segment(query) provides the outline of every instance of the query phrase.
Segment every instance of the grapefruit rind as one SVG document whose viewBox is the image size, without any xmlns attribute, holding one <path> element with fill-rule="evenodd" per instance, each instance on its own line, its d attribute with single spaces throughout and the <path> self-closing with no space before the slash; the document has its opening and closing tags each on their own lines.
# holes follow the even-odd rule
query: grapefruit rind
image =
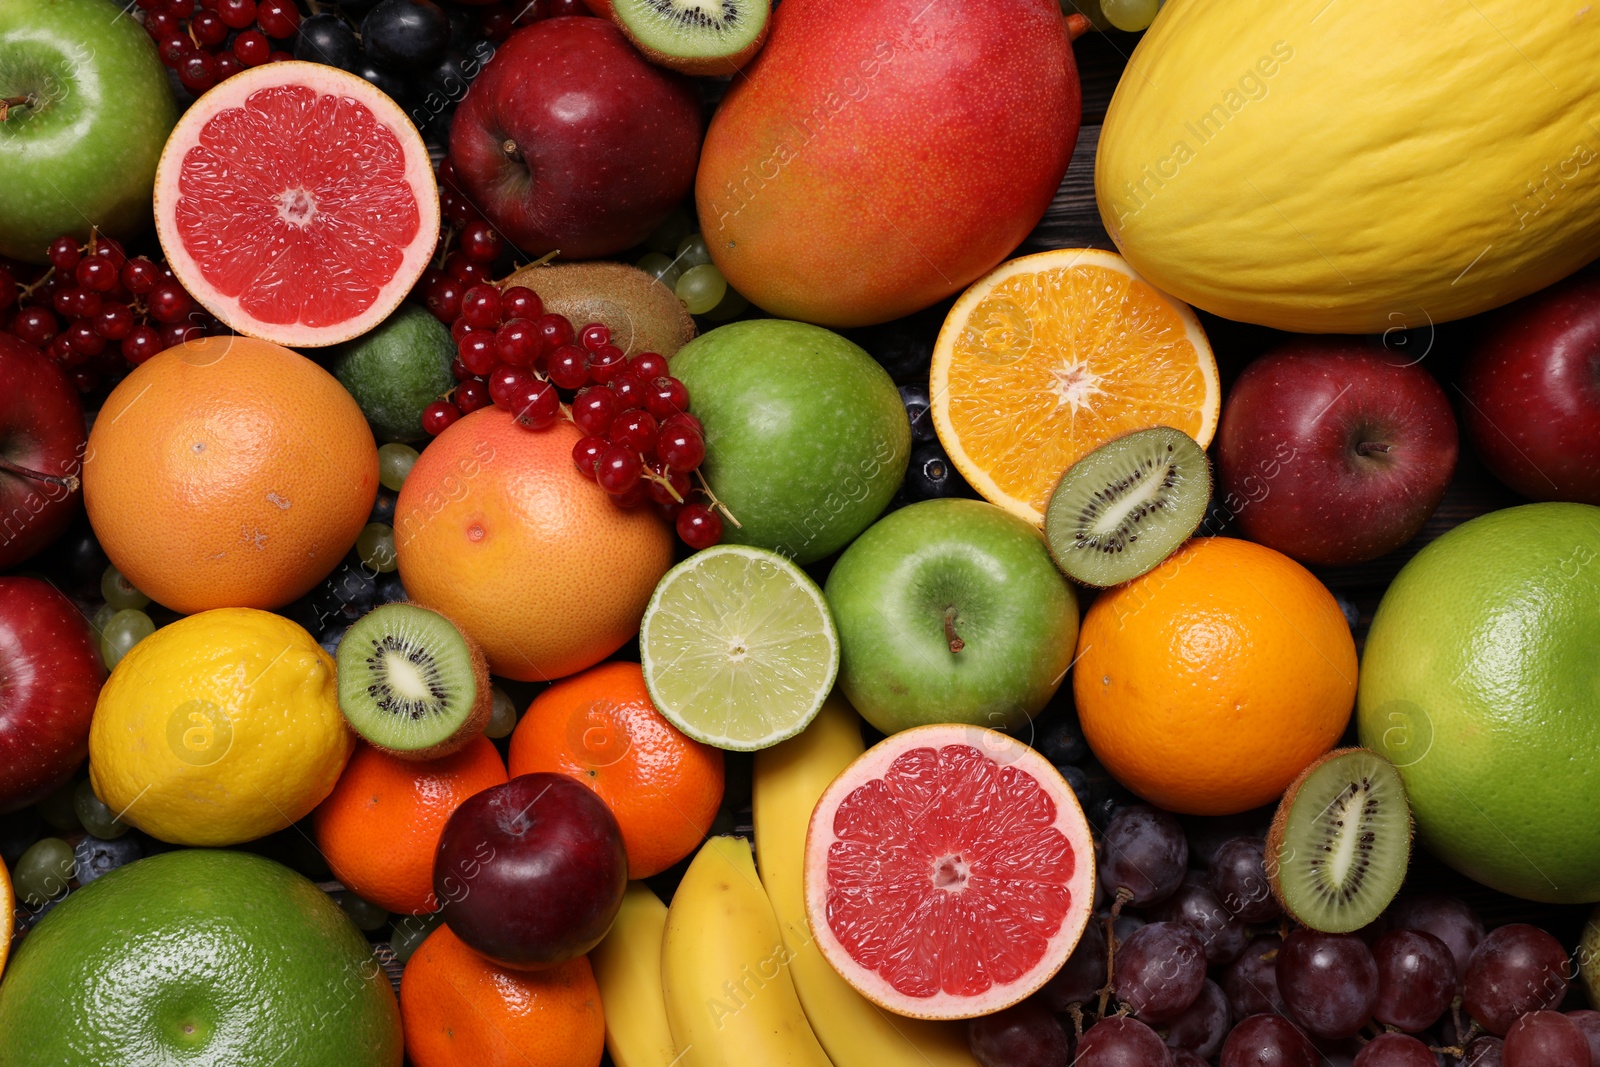
<svg viewBox="0 0 1600 1067">
<path fill-rule="evenodd" d="M 1001 732 L 971 725 L 937 724 L 899 732 L 860 756 L 833 781 L 815 805 L 807 833 L 804 883 L 807 920 L 821 954 L 850 986 L 877 1006 L 906 1017 L 935 1020 L 958 1020 L 989 1014 L 1017 1004 L 1044 986 L 1061 968 L 1077 944 L 1091 916 L 1095 894 L 1095 856 L 1091 830 L 1073 791 L 1060 775 L 1036 750 Z M 833 819 L 844 800 L 869 783 L 882 779 L 897 759 L 917 749 L 931 749 L 941 753 L 953 746 L 972 749 L 995 765 L 997 774 L 1009 769 L 1028 775 L 1054 804 L 1053 828 L 1061 832 L 1071 846 L 1073 869 L 1064 884 L 1068 895 L 1067 909 L 1036 962 L 1014 981 L 993 984 L 980 994 L 954 994 L 944 991 L 928 996 L 911 996 L 897 990 L 881 974 L 854 959 L 829 921 L 829 872 L 832 847 L 838 840 Z M 992 826 L 996 813 L 974 808 L 967 824 L 980 832 Z M 930 880 L 935 876 L 937 862 L 929 867 Z"/>
<path fill-rule="evenodd" d="M 243 70 L 207 92 L 184 113 L 169 137 L 157 167 L 154 192 L 154 212 L 160 244 L 174 275 L 195 300 L 235 332 L 295 348 L 320 347 L 344 342 L 372 330 L 398 307 L 427 268 L 437 242 L 440 220 L 438 191 L 427 150 L 413 122 L 392 99 L 366 81 L 337 68 L 301 61 L 281 61 Z M 415 201 L 419 224 L 390 277 L 379 284 L 376 298 L 358 314 L 324 325 L 264 321 L 242 307 L 241 294 L 230 296 L 210 280 L 180 234 L 178 215 L 184 200 L 180 184 L 186 158 L 215 120 L 229 109 L 239 109 L 259 90 L 296 85 L 313 87 L 322 97 L 335 94 L 366 109 L 396 139 L 405 159 L 403 178 Z M 327 284 L 327 278 L 313 273 L 303 281 L 307 287 Z"/>
<path fill-rule="evenodd" d="M 1052 250 L 1008 260 L 969 287 L 949 310 L 936 342 L 930 369 L 931 414 L 938 438 L 958 470 L 985 499 L 1039 527 L 1044 523 L 1044 505 L 1063 471 L 1105 442 L 1130 432 L 1168 424 L 1189 434 L 1203 449 L 1209 446 L 1220 418 L 1221 386 L 1214 355 L 1200 322 L 1189 306 L 1154 287 L 1116 253 L 1093 248 Z M 986 466 L 968 454 L 950 412 L 952 393 L 951 368 L 959 338 L 973 320 L 975 311 L 999 287 L 1015 277 L 1073 268 L 1099 268 L 1123 276 L 1142 286 L 1175 315 L 1196 355 L 1196 366 L 1203 383 L 1203 394 L 1191 426 L 1184 417 L 1125 419 L 1108 427 L 1106 433 L 1086 438 L 1079 449 L 1054 470 L 1040 472 L 1041 491 L 1038 500 L 1021 499 L 1001 485 Z M 1042 446 L 1025 431 L 1017 432 L 1021 413 L 996 410 L 996 415 L 1005 417 L 1008 438 L 1014 440 L 1020 463 L 1038 464 Z M 1056 408 L 1071 403 L 1069 386 L 1064 383 Z M 1177 406 L 1165 402 L 1152 405 L 1171 409 Z M 994 360 L 998 368 L 1006 362 L 1004 357 Z M 1079 360 L 1086 364 L 1094 351 Z"/>
</svg>

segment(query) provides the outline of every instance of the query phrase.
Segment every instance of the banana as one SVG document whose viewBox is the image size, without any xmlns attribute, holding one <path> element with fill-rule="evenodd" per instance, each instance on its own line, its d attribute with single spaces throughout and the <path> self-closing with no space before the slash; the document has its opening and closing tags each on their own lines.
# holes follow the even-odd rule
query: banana
<svg viewBox="0 0 1600 1067">
<path fill-rule="evenodd" d="M 666 1013 L 662 982 L 662 940 L 669 910 L 644 882 L 630 882 L 620 910 L 606 938 L 590 953 L 590 962 L 601 993 L 606 1033 L 606 1047 L 617 1067 L 673 1067 L 677 1061 Z"/>
<path fill-rule="evenodd" d="M 680 1067 L 832 1067 L 806 1019 L 788 972 L 789 953 L 784 945 L 772 907 L 756 873 L 748 843 L 737 837 L 714 837 L 707 841 L 690 865 L 670 904 L 662 947 L 662 980 L 667 1016 Z"/>
<path fill-rule="evenodd" d="M 755 839 L 763 880 L 791 958 L 789 971 L 814 1032 L 836 1067 L 979 1067 L 968 1047 L 964 1024 L 914 1020 L 885 1011 L 857 993 L 833 969 L 813 943 L 805 907 L 803 880 L 806 836 L 815 803 L 834 778 L 864 752 L 857 714 L 840 695 L 831 695 L 814 721 L 802 734 L 756 754 L 753 791 Z"/>
</svg>

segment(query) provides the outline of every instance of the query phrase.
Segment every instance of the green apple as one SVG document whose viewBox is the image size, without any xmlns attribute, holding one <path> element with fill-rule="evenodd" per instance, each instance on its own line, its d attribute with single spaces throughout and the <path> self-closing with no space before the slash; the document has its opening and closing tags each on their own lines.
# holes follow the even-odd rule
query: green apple
<svg viewBox="0 0 1600 1067">
<path fill-rule="evenodd" d="M 767 319 L 740 322 L 720 327 L 690 342 L 671 358 L 671 370 L 688 388 L 693 413 L 705 426 L 708 450 L 701 470 L 712 490 L 738 522 L 725 522 L 723 540 L 770 549 L 804 564 L 822 559 L 848 544 L 883 511 L 902 481 L 910 454 L 910 425 L 892 378 L 862 349 L 827 329 L 796 322 Z"/>
<path fill-rule="evenodd" d="M 836 623 L 841 650 L 839 682 L 859 713 L 885 734 L 932 723 L 965 723 L 1012 731 L 1028 722 L 1059 688 L 1074 657 L 1079 618 L 1075 593 L 1052 561 L 1042 535 L 1033 526 L 989 503 L 947 497 L 915 504 L 887 515 L 858 538 L 833 566 L 824 591 Z"/>
<path fill-rule="evenodd" d="M 117 240 L 134 236 L 150 222 L 154 176 L 160 154 L 178 115 L 173 93 L 154 44 L 139 23 L 113 0 L 5 0 L 0 5 L 0 101 L 5 101 L 0 139 L 0 254 L 31 262 L 44 262 L 49 241 L 64 233 L 87 239 L 92 226 Z"/>
</svg>

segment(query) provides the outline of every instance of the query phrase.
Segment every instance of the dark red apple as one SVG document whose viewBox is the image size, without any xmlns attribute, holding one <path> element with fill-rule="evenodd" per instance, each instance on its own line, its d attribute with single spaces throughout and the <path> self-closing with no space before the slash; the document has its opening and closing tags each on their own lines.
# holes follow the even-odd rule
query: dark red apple
<svg viewBox="0 0 1600 1067">
<path fill-rule="evenodd" d="M 531 970 L 551 966 L 586 954 L 606 935 L 620 907 L 627 883 L 627 860 L 620 828 L 609 808 L 595 793 L 565 774 L 537 773 L 519 776 L 468 798 L 451 816 L 442 831 L 434 865 L 434 891 L 442 906 L 444 920 L 461 940 L 498 965 Z"/>
<path fill-rule="evenodd" d="M 1516 492 L 1539 501 L 1571 501 L 1600 505 L 1600 275 L 1577 276 L 1512 304 L 1498 314 L 1464 366 L 1461 387 L 1466 400 L 1463 413 L 1468 439 L 1491 473 Z"/>
<path fill-rule="evenodd" d="M 703 107 L 687 78 L 649 64 L 610 21 L 587 16 L 544 19 L 514 33 L 496 52 L 462 102 L 452 123 L 450 155 L 459 184 L 504 236 L 530 256 L 559 250 L 566 259 L 608 256 L 639 244 L 692 189 L 704 127 Z"/>
<path fill-rule="evenodd" d="M 10 569 L 47 546 L 66 529 L 81 507 L 78 477 L 86 441 L 86 425 L 78 394 L 57 364 L 10 334 L 0 333 L 0 570 Z"/>
<path fill-rule="evenodd" d="M 1457 425 L 1443 390 L 1426 370 L 1354 338 L 1311 338 L 1292 341 L 1250 363 L 1230 392 L 1220 421 L 1217 455 L 1225 507 L 1235 514 L 1243 535 L 1310 564 L 1348 564 L 1379 557 L 1412 539 L 1437 506 L 1454 471 L 1458 453 Z"/>
<path fill-rule="evenodd" d="M 64 784 L 86 757 L 90 723 L 105 672 L 89 625 L 68 598 L 46 582 L 31 577 L 0 577 L 0 815 L 34 803 Z"/>
</svg>

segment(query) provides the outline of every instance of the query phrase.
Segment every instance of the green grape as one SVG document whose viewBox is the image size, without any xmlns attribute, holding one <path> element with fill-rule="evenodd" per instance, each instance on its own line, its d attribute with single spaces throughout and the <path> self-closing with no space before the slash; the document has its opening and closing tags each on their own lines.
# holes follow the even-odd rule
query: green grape
<svg viewBox="0 0 1600 1067">
<path fill-rule="evenodd" d="M 91 621 L 91 626 L 95 633 L 102 633 L 106 624 L 119 609 L 109 604 L 103 604 L 96 612 Z"/>
<path fill-rule="evenodd" d="M 17 895 L 26 903 L 36 908 L 65 892 L 74 872 L 74 853 L 71 845 L 59 838 L 44 838 L 34 844 L 21 856 L 13 871 L 13 882 Z"/>
<path fill-rule="evenodd" d="M 517 724 L 517 712 L 513 701 L 499 686 L 492 687 L 493 707 L 490 719 L 484 730 L 485 736 L 494 739 L 503 738 L 511 734 Z"/>
<path fill-rule="evenodd" d="M 339 905 L 360 930 L 371 932 L 380 929 L 388 922 L 389 914 L 387 910 L 358 896 L 350 891 L 340 895 Z"/>
<path fill-rule="evenodd" d="M 726 322 L 744 313 L 750 306 L 749 301 L 728 285 L 724 298 L 713 308 L 704 314 L 705 318 L 717 322 Z"/>
<path fill-rule="evenodd" d="M 683 239 L 694 232 L 694 223 L 686 209 L 680 206 L 674 209 L 646 240 L 644 245 L 649 251 L 671 254 Z"/>
<path fill-rule="evenodd" d="M 155 627 L 148 615 L 136 609 L 121 609 L 109 620 L 102 631 L 101 642 L 102 657 L 108 669 L 113 667 L 140 641 L 149 636 L 155 631 Z"/>
<path fill-rule="evenodd" d="M 1100 5 L 1105 16 L 1116 29 L 1133 32 L 1141 31 L 1147 28 L 1155 18 L 1160 6 L 1159 0 L 1101 0 Z"/>
<path fill-rule="evenodd" d="M 693 267 L 711 263 L 711 258 L 702 235 L 698 233 L 692 233 L 679 244 L 676 251 L 676 262 L 679 269 L 686 273 Z"/>
<path fill-rule="evenodd" d="M 380 523 L 371 523 L 364 527 L 357 538 L 356 549 L 363 563 L 368 567 L 379 573 L 390 573 L 398 567 L 392 526 Z"/>
<path fill-rule="evenodd" d="M 86 780 L 77 786 L 74 795 L 74 810 L 84 829 L 94 836 L 103 840 L 114 840 L 127 832 L 130 827 L 118 819 L 116 813 L 101 801 L 95 793 L 90 781 Z"/>
<path fill-rule="evenodd" d="M 390 941 L 391 947 L 400 963 L 405 964 L 417 948 L 440 923 L 442 913 L 436 912 L 428 915 L 413 915 L 400 918 L 395 921 Z"/>
<path fill-rule="evenodd" d="M 380 484 L 393 491 L 398 492 L 419 456 L 418 451 L 406 444 L 396 443 L 387 443 L 378 448 Z"/>
<path fill-rule="evenodd" d="M 707 263 L 689 268 L 679 280 L 675 288 L 676 295 L 691 314 L 703 314 L 717 307 L 727 292 L 727 282 L 716 265 Z"/>
<path fill-rule="evenodd" d="M 669 288 L 673 288 L 681 274 L 681 270 L 671 256 L 661 253 L 652 252 L 641 258 L 636 265 L 642 270 L 659 280 Z"/>
<path fill-rule="evenodd" d="M 38 803 L 37 808 L 42 819 L 51 827 L 63 833 L 73 833 L 82 829 L 75 808 L 76 780 L 63 785 Z"/>
<path fill-rule="evenodd" d="M 149 604 L 151 599 L 136 588 L 112 565 L 107 568 L 102 578 L 101 587 L 102 595 L 107 604 L 115 609 L 141 609 Z"/>
</svg>

